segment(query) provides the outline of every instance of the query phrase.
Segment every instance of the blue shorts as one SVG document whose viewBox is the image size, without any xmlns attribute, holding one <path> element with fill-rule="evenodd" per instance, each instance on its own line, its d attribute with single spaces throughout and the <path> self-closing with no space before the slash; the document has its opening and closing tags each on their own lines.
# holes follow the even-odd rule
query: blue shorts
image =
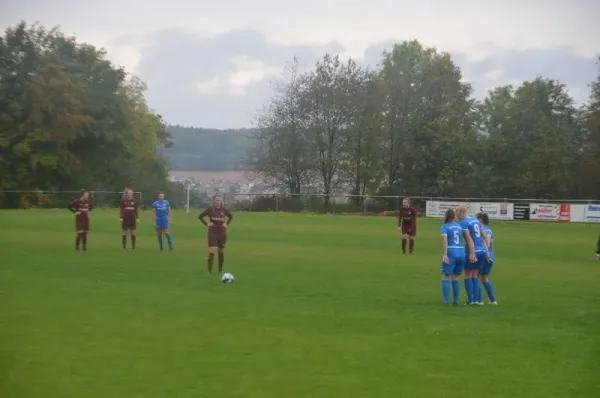
<svg viewBox="0 0 600 398">
<path fill-rule="evenodd" d="M 472 263 L 470 263 L 468 256 L 467 254 L 467 259 L 465 267 L 465 270 L 471 271 L 474 270 L 479 270 L 483 268 L 483 267 L 487 265 L 486 257 L 486 253 L 485 251 L 483 252 L 475 252 L 476 260 L 476 262 Z"/>
<path fill-rule="evenodd" d="M 156 221 L 156 229 L 159 230 L 168 230 L 169 228 L 169 220 L 166 218 L 157 218 Z"/>
<path fill-rule="evenodd" d="M 461 275 L 465 266 L 466 258 L 464 255 L 460 254 L 456 255 L 452 255 L 450 252 L 448 256 L 449 259 L 449 263 L 444 263 L 442 260 L 441 269 L 441 273 L 445 276 L 449 276 L 453 275 L 457 276 Z"/>
<path fill-rule="evenodd" d="M 480 268 L 480 270 L 479 274 L 484 276 L 488 276 L 491 272 L 492 268 L 494 264 L 494 260 L 492 257 L 489 262 L 485 262 L 485 258 L 484 260 L 485 264 Z"/>
</svg>

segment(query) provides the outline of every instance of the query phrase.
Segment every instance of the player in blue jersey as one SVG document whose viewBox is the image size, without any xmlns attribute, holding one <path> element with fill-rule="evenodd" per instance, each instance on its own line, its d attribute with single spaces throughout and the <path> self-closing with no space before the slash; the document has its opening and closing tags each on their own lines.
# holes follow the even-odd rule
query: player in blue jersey
<svg viewBox="0 0 600 398">
<path fill-rule="evenodd" d="M 467 305 L 483 305 L 481 290 L 481 285 L 478 276 L 478 271 L 486 264 L 489 259 L 487 243 L 487 237 L 481 223 L 475 218 L 469 216 L 466 206 L 459 206 L 455 212 L 465 233 L 465 250 L 468 254 L 468 260 L 465 266 L 465 288 L 467 292 L 468 301 Z"/>
<path fill-rule="evenodd" d="M 165 200 L 165 196 L 163 192 L 159 192 L 157 201 L 152 204 L 152 210 L 154 218 L 154 225 L 157 231 L 158 237 L 159 249 L 163 251 L 163 235 L 166 236 L 168 244 L 170 250 L 173 250 L 173 244 L 172 237 L 169 230 L 169 225 L 171 221 L 171 206 L 169 201 Z"/>
<path fill-rule="evenodd" d="M 465 233 L 460 225 L 455 220 L 455 214 L 454 210 L 450 209 L 446 211 L 444 223 L 441 228 L 443 254 L 441 267 L 442 279 L 442 293 L 445 306 L 449 304 L 450 297 L 450 284 L 452 285 L 453 305 L 458 305 L 460 289 L 459 278 L 463 271 L 466 260 L 465 249 L 464 251 L 463 240 Z"/>
<path fill-rule="evenodd" d="M 493 285 L 489 278 L 495 260 L 494 247 L 494 236 L 493 232 L 489 226 L 489 216 L 485 213 L 477 213 L 477 218 L 482 224 L 487 237 L 489 260 L 479 271 L 479 275 L 480 281 L 487 293 L 490 304 L 496 305 L 497 303 Z"/>
</svg>

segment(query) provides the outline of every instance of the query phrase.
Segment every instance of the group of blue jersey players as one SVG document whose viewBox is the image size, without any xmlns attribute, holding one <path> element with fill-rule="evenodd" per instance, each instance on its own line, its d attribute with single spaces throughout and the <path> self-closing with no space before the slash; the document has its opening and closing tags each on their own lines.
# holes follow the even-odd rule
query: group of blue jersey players
<svg viewBox="0 0 600 398">
<path fill-rule="evenodd" d="M 485 213 L 480 213 L 473 217 L 469 216 L 468 209 L 464 206 L 460 206 L 455 210 L 450 209 L 446 211 L 444 223 L 441 228 L 443 251 L 443 256 L 441 268 L 442 278 L 442 294 L 445 305 L 458 305 L 460 294 L 460 276 L 464 274 L 464 284 L 467 296 L 467 305 L 483 305 L 483 292 L 485 288 L 490 304 L 497 305 L 494 288 L 489 278 L 494 262 L 493 242 L 494 238 L 493 233 L 489 226 L 489 216 Z"/>
</svg>

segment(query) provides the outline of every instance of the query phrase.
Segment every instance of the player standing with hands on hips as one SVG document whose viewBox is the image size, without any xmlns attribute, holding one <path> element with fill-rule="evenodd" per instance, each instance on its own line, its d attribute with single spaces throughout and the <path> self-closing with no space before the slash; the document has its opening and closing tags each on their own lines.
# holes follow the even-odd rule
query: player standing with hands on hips
<svg viewBox="0 0 600 398">
<path fill-rule="evenodd" d="M 208 229 L 208 242 L 209 252 L 207 260 L 207 269 L 210 274 L 212 272 L 215 254 L 218 252 L 218 267 L 219 273 L 223 273 L 224 259 L 224 253 L 227 237 L 226 235 L 227 229 L 233 218 L 232 212 L 224 208 L 222 197 L 217 195 L 213 200 L 213 205 L 202 212 L 198 218 Z M 208 216 L 208 222 L 205 220 Z"/>
<path fill-rule="evenodd" d="M 402 250 L 403 254 L 406 254 L 407 239 L 409 242 L 409 253 L 412 254 L 414 249 L 414 241 L 417 229 L 417 211 L 411 206 L 410 199 L 406 198 L 402 201 L 402 206 L 398 212 L 398 229 L 402 235 Z"/>
</svg>

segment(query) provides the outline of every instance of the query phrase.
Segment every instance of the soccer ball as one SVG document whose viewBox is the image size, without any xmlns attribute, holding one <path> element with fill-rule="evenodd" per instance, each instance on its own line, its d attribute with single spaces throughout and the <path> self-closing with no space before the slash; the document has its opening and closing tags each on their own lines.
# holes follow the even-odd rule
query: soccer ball
<svg viewBox="0 0 600 398">
<path fill-rule="evenodd" d="M 224 273 L 222 277 L 222 282 L 226 284 L 230 284 L 234 282 L 234 275 L 230 273 Z"/>
</svg>

